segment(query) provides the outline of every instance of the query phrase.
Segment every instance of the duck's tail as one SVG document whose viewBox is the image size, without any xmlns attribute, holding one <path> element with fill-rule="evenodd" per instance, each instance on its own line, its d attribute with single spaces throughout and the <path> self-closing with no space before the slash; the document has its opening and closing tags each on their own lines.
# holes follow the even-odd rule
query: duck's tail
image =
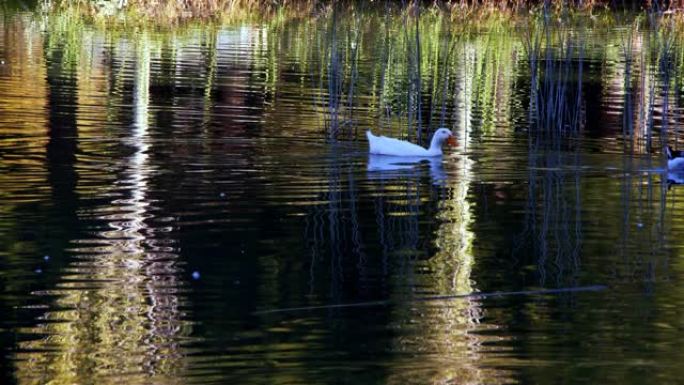
<svg viewBox="0 0 684 385">
<path fill-rule="evenodd" d="M 674 159 L 673 158 L 673 153 L 671 148 L 668 144 L 668 146 L 666 146 L 666 152 L 668 160 Z"/>
<path fill-rule="evenodd" d="M 366 135 L 369 147 L 369 151 L 370 153 L 374 153 L 376 152 L 377 140 L 374 139 L 378 138 L 376 136 L 372 134 L 371 130 L 370 129 L 366 131 Z"/>
</svg>

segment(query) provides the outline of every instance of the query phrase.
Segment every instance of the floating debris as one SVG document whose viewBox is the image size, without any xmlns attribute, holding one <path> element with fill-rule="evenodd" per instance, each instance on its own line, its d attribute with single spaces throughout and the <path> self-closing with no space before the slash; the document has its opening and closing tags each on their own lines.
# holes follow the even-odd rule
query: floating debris
<svg viewBox="0 0 684 385">
<path fill-rule="evenodd" d="M 415 298 L 413 302 L 426 301 L 446 301 L 469 298 L 478 299 L 497 298 L 509 296 L 524 296 L 547 295 L 553 295 L 565 293 L 588 292 L 604 291 L 608 287 L 604 285 L 592 285 L 590 286 L 570 287 L 564 288 L 514 291 L 502 292 L 476 292 L 464 294 L 430 296 L 419 298 Z M 386 306 L 395 302 L 391 300 L 380 300 L 364 302 L 335 304 L 314 306 L 273 309 L 269 309 L 253 312 L 254 315 L 303 311 L 340 308 Z"/>
</svg>

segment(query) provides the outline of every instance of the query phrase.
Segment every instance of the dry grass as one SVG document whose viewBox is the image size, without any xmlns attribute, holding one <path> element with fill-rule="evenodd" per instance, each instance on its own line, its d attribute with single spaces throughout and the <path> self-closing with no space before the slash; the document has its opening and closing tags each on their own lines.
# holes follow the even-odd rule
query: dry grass
<svg viewBox="0 0 684 385">
<path fill-rule="evenodd" d="M 49 4 L 48 12 L 61 12 L 68 11 L 77 13 L 90 20 L 110 24 L 151 24 L 157 26 L 173 26 L 191 21 L 214 21 L 239 20 L 271 17 L 284 12 L 293 17 L 308 15 L 315 11 L 318 2 L 313 0 L 295 1 L 288 0 L 274 1 L 240 0 L 57 0 Z"/>
<path fill-rule="evenodd" d="M 191 21 L 216 21 L 249 20 L 269 18 L 276 16 L 290 18 L 313 17 L 330 9 L 333 3 L 346 8 L 354 7 L 359 1 L 349 0 L 270 0 L 266 1 L 252 0 L 54 0 L 50 3 L 48 11 L 57 12 L 68 10 L 95 21 L 111 24 L 142 24 L 158 26 L 172 26 Z M 610 9 L 611 4 L 615 4 L 614 0 L 462 0 L 421 2 L 412 0 L 405 9 L 410 15 L 419 3 L 423 9 L 436 11 L 447 15 L 458 28 L 471 29 L 480 25 L 492 25 L 498 23 L 520 22 L 525 23 L 532 17 L 547 16 L 557 19 L 585 18 L 589 16 L 595 21 L 600 17 L 611 20 L 611 15 L 619 13 L 616 9 Z M 663 17 L 674 20 L 676 24 L 684 25 L 684 0 L 671 0 L 667 2 L 660 0 L 645 0 L 635 3 L 638 11 L 657 12 Z M 384 6 L 385 0 L 376 0 L 374 4 Z M 396 6 L 401 6 L 401 2 L 389 1 Z"/>
</svg>

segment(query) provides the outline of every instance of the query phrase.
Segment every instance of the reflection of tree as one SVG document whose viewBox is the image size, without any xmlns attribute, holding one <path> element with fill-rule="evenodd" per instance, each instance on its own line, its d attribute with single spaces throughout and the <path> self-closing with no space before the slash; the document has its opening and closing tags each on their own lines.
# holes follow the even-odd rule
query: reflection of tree
<svg viewBox="0 0 684 385">
<path fill-rule="evenodd" d="M 76 63 L 62 56 L 68 49 L 65 44 L 57 46 L 48 57 L 47 72 L 47 80 L 49 91 L 49 141 L 46 147 L 48 182 L 52 188 L 53 199 L 56 207 L 61 212 L 70 213 L 71 218 L 64 224 L 68 227 L 73 226 L 75 219 L 75 213 L 78 203 L 76 192 L 77 180 L 77 174 L 75 167 L 78 138 L 76 118 L 78 102 L 77 90 Z"/>
<path fill-rule="evenodd" d="M 45 187 L 45 181 L 48 177 L 45 165 L 47 136 L 49 117 L 47 111 L 48 98 L 44 63 L 41 54 L 42 37 L 33 31 L 30 16 L 17 16 L 0 18 L 0 54 L 7 62 L 0 66 L 0 75 L 2 79 L 2 89 L 0 93 L 0 184 L 0 218 L 0 245 L 4 246 L 0 250 L 14 249 L 7 258 L 0 262 L 0 269 L 10 268 L 2 263 L 9 262 L 22 252 L 39 252 L 33 242 L 24 242 L 43 230 L 42 224 L 35 223 L 35 214 L 45 209 L 42 202 L 50 196 L 51 190 Z M 0 285 L 11 291 L 18 282 L 1 282 L 5 278 L 0 276 Z"/>
<path fill-rule="evenodd" d="M 55 236 L 47 246 L 39 241 L 54 222 L 40 220 L 42 213 L 49 213 L 49 199 L 51 192 L 46 186 L 45 153 L 46 133 L 48 124 L 46 83 L 44 62 L 41 55 L 42 37 L 33 31 L 30 15 L 0 17 L 0 55 L 5 62 L 0 68 L 2 87 L 0 95 L 0 256 L 0 313 L 2 317 L 0 324 L 0 343 L 4 355 L 14 346 L 17 336 L 14 328 L 21 323 L 25 316 L 23 307 L 27 305 L 24 296 L 14 293 L 25 293 L 38 287 L 32 278 L 25 279 L 25 272 L 33 269 L 31 256 L 39 255 L 43 251 L 61 247 L 59 234 L 49 233 Z M 0 359 L 0 384 L 13 383 L 13 363 L 7 359 Z"/>
<path fill-rule="evenodd" d="M 2 156 L 0 160 L 0 197 L 4 202 L 0 210 L 9 210 L 13 202 L 6 200 L 9 195 L 22 194 L 29 198 L 31 193 L 42 193 L 40 186 L 45 176 L 44 163 L 44 144 L 47 140 L 45 136 L 48 116 L 45 112 L 48 96 L 46 92 L 45 73 L 42 56 L 40 55 L 42 39 L 32 28 L 30 16 L 0 17 L 0 54 L 6 62 L 0 69 L 3 85 L 0 95 L 0 150 Z"/>
<path fill-rule="evenodd" d="M 137 384 L 158 383 L 179 383 L 184 361 L 180 341 L 189 331 L 179 307 L 181 299 L 177 293 L 180 285 L 173 243 L 158 237 L 163 228 L 151 228 L 148 224 L 153 208 L 147 197 L 150 167 L 148 159 L 149 144 L 147 137 L 148 118 L 150 49 L 146 35 L 142 35 L 137 50 L 134 91 L 134 123 L 125 142 L 134 151 L 126 161 L 121 178 L 115 182 L 113 189 L 124 197 L 96 210 L 93 214 L 81 213 L 83 217 L 106 222 L 106 228 L 98 230 L 95 239 L 75 240 L 73 250 L 78 259 L 64 270 L 61 282 L 44 294 L 56 297 L 52 309 L 42 317 L 43 322 L 31 330 L 32 334 L 45 336 L 21 344 L 16 363 L 18 383 L 41 383 L 68 384 L 92 381 L 99 383 L 118 383 L 120 373 L 127 373 L 127 383 Z M 53 172 L 66 179 L 65 192 L 56 196 L 61 201 L 74 194 L 78 170 L 74 156 L 77 134 L 75 105 L 77 89 L 74 79 L 65 90 L 60 82 L 51 82 L 51 93 L 63 96 L 54 99 L 52 107 L 61 120 L 54 120 L 53 136 L 64 135 L 73 142 L 65 143 L 48 158 L 67 170 L 58 168 Z M 60 110 L 60 102 L 65 102 L 69 115 Z M 75 80 L 76 71 L 64 71 L 73 75 Z M 57 52 L 51 52 L 53 58 L 59 57 Z M 61 183 L 55 179 L 53 185 Z"/>
</svg>

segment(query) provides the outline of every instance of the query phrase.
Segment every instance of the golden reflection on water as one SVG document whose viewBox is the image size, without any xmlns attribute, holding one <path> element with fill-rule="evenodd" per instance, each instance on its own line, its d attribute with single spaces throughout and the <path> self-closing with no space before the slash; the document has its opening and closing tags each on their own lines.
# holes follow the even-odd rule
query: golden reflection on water
<svg viewBox="0 0 684 385">
<path fill-rule="evenodd" d="M 408 309 L 401 309 L 396 316 L 397 327 L 411 331 L 395 341 L 395 350 L 406 354 L 411 358 L 401 360 L 391 370 L 388 380 L 390 384 L 420 383 L 441 384 L 499 384 L 512 382 L 510 373 L 487 364 L 492 349 L 484 344 L 499 341 L 500 337 L 480 333 L 487 330 L 498 329 L 497 325 L 482 322 L 486 310 L 478 299 L 466 298 L 442 302 L 411 302 Z M 420 283 L 429 292 L 440 294 L 464 294 L 476 292 L 475 282 L 471 275 L 474 264 L 473 243 L 476 235 L 470 230 L 473 221 L 471 204 L 467 198 L 472 179 L 472 160 L 465 154 L 460 152 L 444 159 L 450 170 L 446 183 L 449 195 L 440 202 L 441 206 L 436 218 L 441 224 L 435 234 L 436 253 L 426 262 L 429 272 Z M 461 150 L 472 145 L 468 126 L 473 100 L 461 100 L 466 107 L 461 109 L 460 124 L 456 129 L 457 136 L 461 139 Z M 472 79 L 474 66 L 465 64 L 461 74 L 463 94 L 467 94 L 472 84 L 465 79 Z"/>
<path fill-rule="evenodd" d="M 432 302 L 412 302 L 407 305 L 411 308 L 401 308 L 396 315 L 396 327 L 403 330 L 402 336 L 395 341 L 394 350 L 403 353 L 400 357 L 407 356 L 411 358 L 401 358 L 392 368 L 388 384 L 421 383 L 495 384 L 509 382 L 504 371 L 486 367 L 485 343 L 495 341 L 498 337 L 483 335 L 482 331 L 496 329 L 496 325 L 483 323 L 484 309 L 478 300 L 469 298 L 436 303 Z M 437 252 L 426 262 L 429 272 L 420 283 L 430 292 L 442 294 L 463 294 L 477 291 L 471 275 L 474 262 L 472 246 L 475 235 L 469 230 L 472 221 L 470 205 L 466 198 L 470 183 L 469 169 L 472 161 L 465 157 L 448 159 L 458 164 L 457 173 L 448 181 L 450 194 L 443 202 L 437 217 L 442 224 L 436 231 Z"/>
<path fill-rule="evenodd" d="M 32 21 L 30 17 L 17 17 L 12 19 L 0 18 L 0 39 L 3 49 L 0 68 L 0 141 L 1 162 L 0 167 L 0 198 L 5 201 L 0 210 L 8 210 L 15 204 L 38 200 L 40 196 L 49 195 L 49 190 L 44 183 L 46 176 L 44 165 L 47 121 L 45 67 L 41 49 L 43 40 L 39 34 L 27 33 L 31 28 Z"/>
<path fill-rule="evenodd" d="M 36 294 L 53 299 L 38 326 L 22 331 L 39 339 L 21 343 L 15 360 L 17 381 L 22 384 L 115 383 L 125 376 L 125 383 L 181 383 L 187 372 L 183 342 L 192 331 L 183 310 L 182 282 L 173 240 L 162 237 L 170 229 L 150 226 L 155 214 L 147 183 L 154 168 L 149 155 L 153 150 L 148 134 L 148 116 L 151 44 L 146 34 L 136 35 L 135 59 L 123 57 L 119 70 L 123 73 L 109 82 L 109 64 L 101 54 L 102 36 L 82 35 L 70 48 L 85 46 L 78 56 L 78 130 L 104 135 L 100 119 L 123 120 L 110 105 L 123 105 L 127 63 L 135 62 L 134 124 L 126 129 L 122 144 L 133 150 L 124 160 L 102 161 L 102 145 L 98 140 L 78 141 L 79 195 L 116 196 L 120 198 L 83 215 L 107 224 L 90 239 L 73 240 L 75 260 L 63 270 L 60 282 L 51 290 Z M 308 130 L 318 133 L 325 111 L 306 103 L 317 90 L 310 90 L 300 74 L 317 73 L 318 68 L 298 68 L 286 59 L 281 65 L 280 41 L 289 35 L 245 28 L 238 33 L 209 32 L 202 104 L 202 127 L 209 128 L 212 114 L 228 121 L 234 134 L 246 135 L 246 122 L 262 121 L 266 134 L 298 137 Z M 498 337 L 482 332 L 500 327 L 484 320 L 485 306 L 475 298 L 441 302 L 409 302 L 395 310 L 393 324 L 399 331 L 392 347 L 398 353 L 388 370 L 388 383 L 434 383 L 493 384 L 511 381 L 509 372 L 492 368 L 492 344 Z M 42 48 L 51 34 L 25 33 L 25 24 L 3 25 L 2 38 L 9 64 L 0 70 L 9 75 L 0 90 L 0 135 L 7 129 L 13 138 L 0 140 L 0 150 L 5 154 L 18 146 L 32 146 L 19 156 L 3 158 L 3 165 L 19 166 L 16 173 L 0 172 L 0 197 L 9 194 L 15 204 L 21 191 L 49 189 L 44 165 L 49 94 Z M 520 44 L 505 39 L 491 41 L 495 46 L 463 44 L 464 64 L 454 67 L 458 81 L 458 137 L 470 151 L 471 112 L 481 108 L 480 131 L 505 135 L 516 105 L 511 90 L 525 60 L 516 60 Z M 466 198 L 472 181 L 472 160 L 460 154 L 444 160 L 449 163 L 448 194 L 436 216 L 441 225 L 435 233 L 437 252 L 423 265 L 430 273 L 419 276 L 421 289 L 437 294 L 462 294 L 477 291 L 474 269 L 472 203 Z M 287 201 L 286 205 L 321 206 L 334 226 L 344 227 L 340 214 L 342 173 L 319 176 L 319 168 L 312 168 L 316 178 L 301 177 L 293 191 L 300 194 L 300 201 Z M 418 187 L 388 184 L 378 195 L 395 210 L 387 212 L 387 231 L 380 230 L 381 237 L 400 233 L 395 220 L 418 218 L 406 208 L 414 204 Z M 645 137 L 648 114 L 643 109 L 655 97 L 654 78 L 643 71 L 643 59 L 634 66 L 645 75 L 633 78 L 635 106 L 635 141 Z M 280 273 L 277 257 L 262 257 L 260 305 L 278 307 Z M 280 95 L 265 103 L 263 116 L 252 115 L 243 97 L 249 92 L 232 84 L 248 83 L 247 64 L 264 73 L 264 84 L 249 85 L 258 92 Z M 276 361 L 299 352 L 320 348 L 316 342 L 283 344 L 283 351 L 269 349 L 264 355 Z M 610 76 L 605 76 L 607 94 L 620 94 L 624 87 L 622 64 L 618 62 Z M 170 37 L 169 49 L 177 62 L 194 54 L 192 62 L 200 62 L 198 49 L 181 54 L 180 43 Z M 410 255 L 416 248 L 416 239 L 410 239 L 396 247 Z M 107 174 L 96 161 L 116 163 L 116 173 Z M 306 51 L 293 61 L 300 64 L 318 53 Z M 362 250 L 359 229 L 352 235 L 355 250 Z M 306 39 L 293 39 L 302 50 L 314 47 Z M 128 40 L 116 42 L 124 56 L 129 52 Z M 213 101 L 211 89 L 222 89 L 223 100 Z M 85 174 L 98 176 L 98 183 L 84 184 Z M 187 111 L 178 109 L 174 121 L 181 121 Z M 342 230 L 337 227 L 331 230 L 337 243 Z M 604 101 L 614 107 L 621 105 L 619 98 Z M 31 120 L 18 119 L 29 108 Z M 338 262 L 343 254 L 338 248 L 332 252 Z M 293 183 L 291 174 L 278 183 Z M 378 115 L 374 110 L 358 121 Z M 325 199 L 311 200 L 326 191 Z M 306 361 L 296 363 L 306 372 Z M 634 49 L 639 52 L 641 42 L 637 39 Z M 499 366 L 514 366 L 510 359 Z M 246 169 L 250 160 L 240 160 Z M 494 58 L 478 56 L 489 52 Z M 602 199 L 606 189 L 600 185 Z"/>
<path fill-rule="evenodd" d="M 56 297 L 38 325 L 23 332 L 42 338 L 21 343 L 16 358 L 16 377 L 19 384 L 121 383 L 123 374 L 126 384 L 181 383 L 185 363 L 181 340 L 190 334 L 190 326 L 180 307 L 184 298 L 178 293 L 183 284 L 178 277 L 180 271 L 172 242 L 167 239 L 153 239 L 154 234 L 169 230 L 150 228 L 147 223 L 152 217 L 147 185 L 151 167 L 149 163 L 148 116 L 150 69 L 150 49 L 147 34 L 142 34 L 137 44 L 134 95 L 134 123 L 125 142 L 134 152 L 127 158 L 121 178 L 112 187 L 128 197 L 113 201 L 111 205 L 97 210 L 97 217 L 107 221 L 107 228 L 95 234 L 93 239 L 73 241 L 77 259 L 64 269 L 61 279 L 54 289 L 35 294 Z M 79 93 L 88 93 L 88 89 L 79 89 Z"/>
</svg>

